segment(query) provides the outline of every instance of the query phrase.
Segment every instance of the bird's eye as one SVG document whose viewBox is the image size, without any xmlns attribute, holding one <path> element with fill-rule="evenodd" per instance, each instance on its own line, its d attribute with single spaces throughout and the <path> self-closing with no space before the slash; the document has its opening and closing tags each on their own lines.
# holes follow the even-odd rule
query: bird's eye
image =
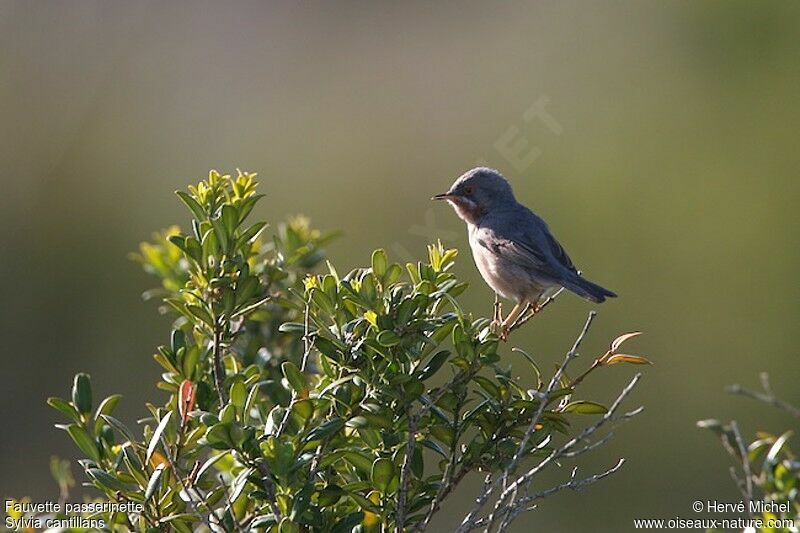
<svg viewBox="0 0 800 533">
<path fill-rule="evenodd" d="M 473 192 L 473 188 L 472 186 L 469 186 L 465 187 L 465 193 L 469 195 L 471 195 Z"/>
</svg>

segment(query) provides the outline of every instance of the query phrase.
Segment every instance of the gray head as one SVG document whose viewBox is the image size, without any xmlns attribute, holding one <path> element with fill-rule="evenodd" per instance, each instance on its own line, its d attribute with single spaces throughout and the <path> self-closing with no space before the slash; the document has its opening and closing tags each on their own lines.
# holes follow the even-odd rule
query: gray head
<svg viewBox="0 0 800 533">
<path fill-rule="evenodd" d="M 488 213 L 496 209 L 515 205 L 516 201 L 511 187 L 507 180 L 496 170 L 484 167 L 479 167 L 468 171 L 459 177 L 447 192 L 437 195 L 431 198 L 437 200 L 446 200 L 453 206 L 460 218 L 469 223 L 474 223 Z"/>
</svg>

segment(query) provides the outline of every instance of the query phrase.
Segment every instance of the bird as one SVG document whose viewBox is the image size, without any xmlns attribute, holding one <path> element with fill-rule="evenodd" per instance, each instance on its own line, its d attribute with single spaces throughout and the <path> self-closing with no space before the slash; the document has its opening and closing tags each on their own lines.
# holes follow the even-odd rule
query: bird
<svg viewBox="0 0 800 533">
<path fill-rule="evenodd" d="M 506 340 L 510 329 L 518 318 L 526 320 L 538 312 L 542 296 L 549 291 L 562 287 L 592 302 L 601 303 L 610 297 L 617 297 L 615 293 L 582 277 L 563 247 L 553 235 L 544 220 L 516 200 L 510 183 L 499 171 L 485 167 L 476 167 L 458 177 L 447 192 L 433 196 L 432 200 L 447 201 L 467 226 L 470 246 L 476 266 L 485 281 L 495 293 L 495 314 L 493 326 L 499 328 L 501 339 Z M 516 305 L 504 320 L 498 297 L 513 301 Z"/>
</svg>

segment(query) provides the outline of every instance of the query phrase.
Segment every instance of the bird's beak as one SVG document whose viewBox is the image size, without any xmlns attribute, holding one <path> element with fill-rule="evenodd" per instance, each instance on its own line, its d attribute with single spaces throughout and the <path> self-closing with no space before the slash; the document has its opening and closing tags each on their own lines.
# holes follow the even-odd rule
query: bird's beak
<svg viewBox="0 0 800 533">
<path fill-rule="evenodd" d="M 456 195 L 452 194 L 448 192 L 448 193 L 437 194 L 430 199 L 435 200 L 447 200 L 452 199 L 456 197 Z"/>
</svg>

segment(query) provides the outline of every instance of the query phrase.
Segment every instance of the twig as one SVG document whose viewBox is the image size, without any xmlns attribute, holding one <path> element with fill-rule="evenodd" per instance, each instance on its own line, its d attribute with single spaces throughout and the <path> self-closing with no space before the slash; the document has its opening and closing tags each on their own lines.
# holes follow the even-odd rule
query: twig
<svg viewBox="0 0 800 533">
<path fill-rule="evenodd" d="M 734 436 L 742 466 L 744 478 L 743 496 L 748 500 L 748 513 L 752 515 L 750 509 L 749 503 L 753 498 L 753 485 L 752 474 L 747 449 L 737 424 L 735 421 L 731 421 L 730 426 Z"/>
<path fill-rule="evenodd" d="M 220 405 L 223 406 L 227 403 L 227 400 L 224 388 L 224 366 L 222 360 L 222 326 L 215 320 L 213 346 L 213 364 L 212 368 L 215 385 L 220 401 Z"/>
<path fill-rule="evenodd" d="M 512 521 L 522 512 L 529 508 L 530 504 L 537 500 L 543 499 L 565 489 L 576 491 L 582 490 L 583 488 L 617 472 L 625 462 L 625 458 L 620 458 L 615 465 L 597 474 L 595 474 L 583 479 L 576 479 L 577 469 L 575 466 L 571 472 L 570 479 L 566 482 L 538 492 L 520 499 L 510 511 L 498 529 L 499 532 L 505 531 Z"/>
<path fill-rule="evenodd" d="M 455 469 L 457 462 L 457 443 L 460 437 L 461 428 L 459 422 L 464 401 L 464 395 L 459 395 L 454 411 L 453 416 L 455 426 L 454 431 L 453 445 L 451 449 L 449 460 L 441 479 L 441 485 L 423 520 L 412 529 L 412 533 L 424 531 L 429 525 L 434 515 L 439 508 L 442 502 L 450 493 L 466 474 L 469 471 L 466 466 L 461 469 L 458 476 L 454 475 Z"/>
<path fill-rule="evenodd" d="M 160 438 L 165 454 L 164 454 L 175 476 L 184 492 L 189 495 L 193 492 L 200 500 L 206 508 L 208 513 L 207 522 L 211 528 L 211 518 L 213 515 L 218 525 L 225 529 L 219 517 L 217 517 L 205 496 L 193 483 L 187 484 L 177 466 L 177 458 L 173 459 L 166 437 L 162 434 Z M 196 511 L 202 516 L 204 515 L 199 509 L 197 503 L 192 498 L 190 502 Z"/>
<path fill-rule="evenodd" d="M 218 479 L 223 489 L 228 507 L 230 511 L 233 524 L 236 531 L 242 532 L 242 529 L 235 517 L 233 510 L 233 503 L 231 499 L 231 496 L 222 474 L 218 474 Z"/>
<path fill-rule="evenodd" d="M 408 427 L 408 433 L 404 458 L 399 482 L 398 497 L 395 515 L 395 531 L 399 533 L 403 531 L 406 512 L 407 489 L 409 480 L 410 470 L 419 422 L 447 392 L 464 382 L 469 381 L 480 368 L 479 364 L 473 364 L 472 366 L 459 372 L 444 385 L 438 388 L 436 392 L 424 400 L 425 402 L 415 414 L 411 412 L 410 406 L 407 407 Z M 464 472 L 461 477 L 467 473 Z"/>
<path fill-rule="evenodd" d="M 273 483 L 271 473 L 267 464 L 262 462 L 256 462 L 250 466 L 255 466 L 262 478 L 262 485 L 267 496 L 267 502 L 276 518 L 276 519 L 279 524 L 282 518 L 282 514 L 276 503 L 276 497 Z"/>
<path fill-rule="evenodd" d="M 763 393 L 750 390 L 738 384 L 731 385 L 727 389 L 728 392 L 748 397 L 768 404 L 776 408 L 786 411 L 796 418 L 800 418 L 800 408 L 797 407 L 777 397 L 774 393 L 771 387 L 768 374 L 764 372 L 759 375 L 764 392 Z"/>
<path fill-rule="evenodd" d="M 305 373 L 307 364 L 313 343 L 310 338 L 309 331 L 310 299 L 306 303 L 304 315 L 304 333 L 303 337 L 304 347 L 304 352 L 302 357 L 300 370 Z M 275 436 L 280 436 L 284 431 L 289 419 L 293 405 L 298 401 L 297 392 L 292 389 L 292 395 L 289 403 L 278 427 Z"/>
<path fill-rule="evenodd" d="M 614 414 L 622 402 L 634 388 L 641 377 L 640 373 L 635 375 L 602 417 L 594 423 L 586 428 L 578 435 L 554 451 L 534 467 L 518 478 L 502 492 L 489 518 L 489 529 L 500 513 L 504 513 L 509 510 L 504 507 L 506 499 L 520 486 L 527 486 L 537 474 L 552 462 L 564 456 L 564 454 L 574 448 L 576 444 L 585 440 L 593 434 L 602 426 L 609 421 L 615 418 Z M 639 413 L 642 409 L 637 409 L 620 417 L 624 419 L 629 418 Z"/>
<path fill-rule="evenodd" d="M 593 311 L 588 316 L 586 321 L 572 348 L 567 353 L 564 360 L 551 379 L 544 393 L 539 395 L 539 405 L 525 433 L 520 445 L 503 475 L 495 480 L 492 484 L 485 487 L 478 497 L 473 507 L 456 530 L 456 533 L 463 533 L 473 529 L 475 519 L 498 486 L 502 483 L 505 490 L 508 478 L 515 470 L 524 453 L 531 436 L 540 420 L 543 414 L 551 394 L 555 389 L 570 362 L 577 356 L 577 350 L 587 333 L 597 313 Z"/>
<path fill-rule="evenodd" d="M 408 434 L 404 458 L 401 470 L 399 484 L 396 510 L 395 513 L 395 532 L 402 533 L 405 524 L 406 502 L 410 470 L 419 419 L 417 415 L 412 414 L 408 406 L 406 410 L 408 421 Z"/>
</svg>

